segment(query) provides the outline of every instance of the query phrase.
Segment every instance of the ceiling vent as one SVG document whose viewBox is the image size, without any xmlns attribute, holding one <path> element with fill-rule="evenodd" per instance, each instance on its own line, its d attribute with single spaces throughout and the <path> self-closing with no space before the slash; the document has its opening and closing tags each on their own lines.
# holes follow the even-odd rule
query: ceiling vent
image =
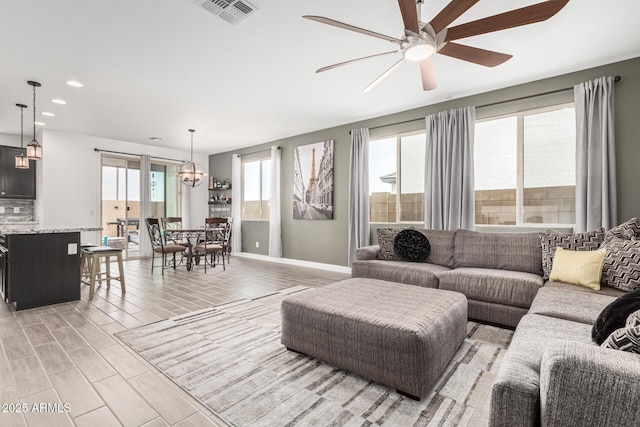
<svg viewBox="0 0 640 427">
<path fill-rule="evenodd" d="M 199 0 L 199 2 L 203 8 L 232 24 L 236 24 L 253 14 L 258 9 L 246 0 Z"/>
</svg>

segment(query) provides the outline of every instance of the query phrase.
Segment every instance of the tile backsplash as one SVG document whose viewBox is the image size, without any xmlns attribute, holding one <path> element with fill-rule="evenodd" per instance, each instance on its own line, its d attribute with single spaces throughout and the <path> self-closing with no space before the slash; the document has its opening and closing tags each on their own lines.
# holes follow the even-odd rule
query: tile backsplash
<svg viewBox="0 0 640 427">
<path fill-rule="evenodd" d="M 34 214 L 34 200 L 8 199 L 0 199 L 0 222 L 32 222 L 36 220 Z M 19 212 L 15 213 L 15 208 L 19 208 Z"/>
</svg>

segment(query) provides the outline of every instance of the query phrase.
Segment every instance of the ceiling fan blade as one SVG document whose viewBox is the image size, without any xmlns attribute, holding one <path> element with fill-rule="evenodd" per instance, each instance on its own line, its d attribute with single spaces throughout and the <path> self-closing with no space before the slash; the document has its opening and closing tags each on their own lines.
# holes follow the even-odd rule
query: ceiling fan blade
<svg viewBox="0 0 640 427">
<path fill-rule="evenodd" d="M 558 12 L 567 4 L 569 0 L 549 0 L 544 2 L 481 19 L 449 28 L 446 37 L 445 41 L 449 41 L 487 33 L 539 22 L 547 20 Z"/>
<path fill-rule="evenodd" d="M 397 43 L 402 43 L 402 40 L 392 37 L 361 28 L 327 18 L 318 16 L 305 15 L 303 18 L 326 24 L 352 31 L 363 34 L 382 39 L 392 42 Z"/>
<path fill-rule="evenodd" d="M 443 30 L 465 12 L 478 2 L 480 0 L 452 0 L 443 10 L 430 21 L 430 23 L 436 34 Z"/>
<path fill-rule="evenodd" d="M 424 91 L 434 90 L 437 86 L 435 70 L 432 57 L 430 57 L 421 61 L 420 62 L 420 70 L 423 88 Z"/>
<path fill-rule="evenodd" d="M 399 5 L 403 20 L 405 28 L 406 29 L 418 34 L 420 33 L 418 21 L 416 0 L 398 0 Z"/>
<path fill-rule="evenodd" d="M 384 79 L 390 75 L 393 71 L 399 67 L 404 60 L 404 58 L 402 58 L 394 64 L 378 77 L 367 86 L 363 91 L 364 92 L 368 92 L 371 90 Z"/>
<path fill-rule="evenodd" d="M 505 54 L 473 47 L 451 42 L 447 42 L 437 53 L 452 57 L 458 59 L 489 67 L 493 67 L 499 65 L 512 58 L 512 55 Z"/>
<path fill-rule="evenodd" d="M 399 52 L 399 51 L 395 50 L 397 51 L 391 51 L 372 55 L 359 58 L 346 61 L 323 67 L 315 71 L 318 73 L 322 72 L 342 66 L 355 62 L 368 59 L 371 58 L 382 56 Z"/>
</svg>

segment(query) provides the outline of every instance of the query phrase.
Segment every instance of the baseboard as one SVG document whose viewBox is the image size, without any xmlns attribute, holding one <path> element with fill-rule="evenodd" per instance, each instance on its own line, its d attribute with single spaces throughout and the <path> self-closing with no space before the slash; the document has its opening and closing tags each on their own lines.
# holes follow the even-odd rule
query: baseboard
<svg viewBox="0 0 640 427">
<path fill-rule="evenodd" d="M 246 258 L 291 265 L 312 268 L 341 273 L 351 274 L 351 268 L 344 266 L 300 260 L 285 258 L 277 258 L 264 255 L 241 252 L 236 253 L 232 253 L 232 256 L 236 256 Z"/>
</svg>

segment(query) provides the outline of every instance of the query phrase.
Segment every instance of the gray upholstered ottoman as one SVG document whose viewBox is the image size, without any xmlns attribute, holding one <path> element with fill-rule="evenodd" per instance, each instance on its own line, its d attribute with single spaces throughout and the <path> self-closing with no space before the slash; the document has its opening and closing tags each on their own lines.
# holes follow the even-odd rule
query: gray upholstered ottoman
<svg viewBox="0 0 640 427">
<path fill-rule="evenodd" d="M 365 278 L 352 278 L 311 291 L 289 297 L 282 304 L 282 343 L 289 349 L 309 355 L 382 384 L 395 388 L 402 393 L 418 399 L 424 397 L 433 387 L 466 336 L 467 310 L 467 298 L 462 294 L 454 292 Z"/>
</svg>

